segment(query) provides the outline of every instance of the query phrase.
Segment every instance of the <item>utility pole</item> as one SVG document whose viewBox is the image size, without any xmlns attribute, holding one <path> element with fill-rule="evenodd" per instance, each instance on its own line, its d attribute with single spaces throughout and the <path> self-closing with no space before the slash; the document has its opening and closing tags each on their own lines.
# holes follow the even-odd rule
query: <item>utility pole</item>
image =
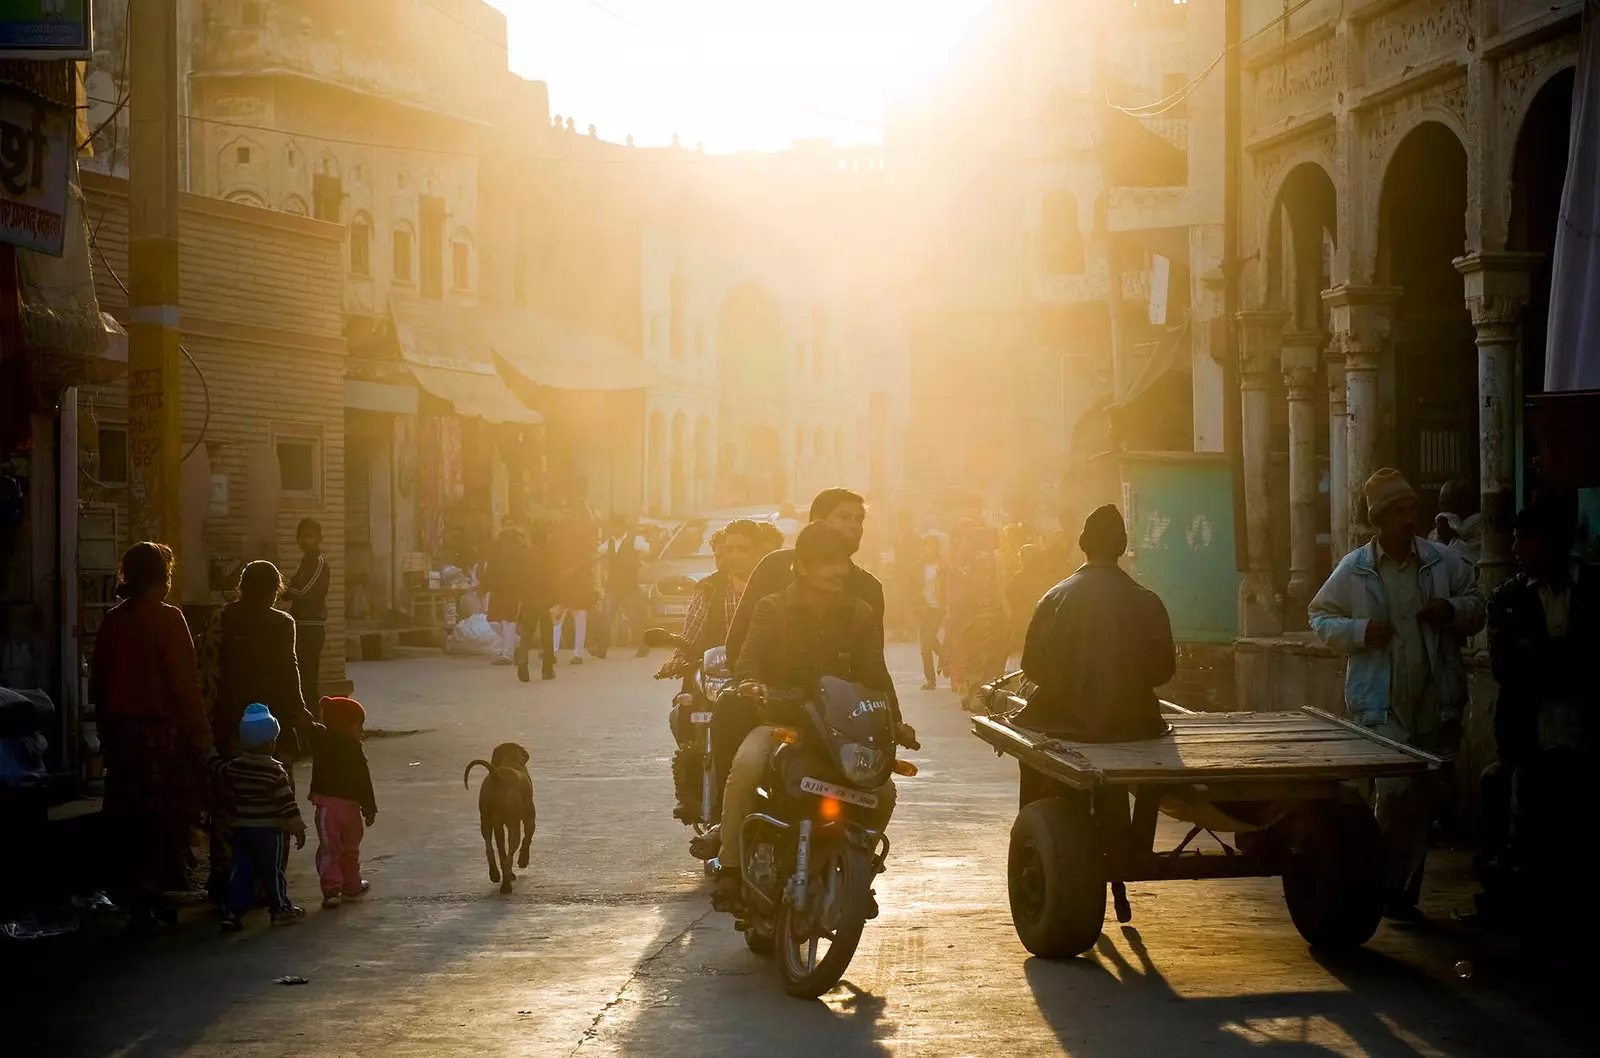
<svg viewBox="0 0 1600 1058">
<path fill-rule="evenodd" d="M 130 295 L 129 480 L 133 539 L 165 542 L 181 560 L 181 448 L 178 187 L 178 101 L 177 0 L 141 0 L 130 5 L 126 32 L 138 45 L 130 49 Z M 173 602 L 181 601 L 181 576 L 174 572 Z"/>
</svg>

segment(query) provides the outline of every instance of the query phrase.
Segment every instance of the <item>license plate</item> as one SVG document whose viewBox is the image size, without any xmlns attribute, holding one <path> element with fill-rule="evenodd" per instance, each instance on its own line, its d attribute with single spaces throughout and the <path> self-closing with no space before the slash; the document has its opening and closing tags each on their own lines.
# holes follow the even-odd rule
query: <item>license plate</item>
<svg viewBox="0 0 1600 1058">
<path fill-rule="evenodd" d="M 811 777 L 804 777 L 800 785 L 803 791 L 828 797 L 865 808 L 876 808 L 878 804 L 878 796 L 872 793 L 861 791 L 824 782 Z"/>
<path fill-rule="evenodd" d="M 694 712 L 690 714 L 690 722 L 694 724 L 708 724 L 712 722 L 713 716 L 712 712 Z"/>
<path fill-rule="evenodd" d="M 661 605 L 660 609 L 663 614 L 673 616 L 677 616 L 686 615 L 689 607 L 687 603 L 670 603 Z"/>
</svg>

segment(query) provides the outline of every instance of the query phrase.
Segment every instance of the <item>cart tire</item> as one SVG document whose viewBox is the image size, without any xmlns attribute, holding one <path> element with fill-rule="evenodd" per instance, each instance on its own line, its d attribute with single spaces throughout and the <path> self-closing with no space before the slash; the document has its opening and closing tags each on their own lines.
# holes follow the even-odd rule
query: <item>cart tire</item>
<svg viewBox="0 0 1600 1058">
<path fill-rule="evenodd" d="M 1086 805 L 1055 796 L 1029 803 L 1021 809 L 1012 828 L 1008 864 L 1008 889 L 1014 927 L 1026 950 L 1042 958 L 1073 958 L 1091 949 L 1100 937 L 1105 919 L 1106 889 L 1105 869 L 1097 829 Z"/>
<path fill-rule="evenodd" d="M 1292 823 L 1290 861 L 1283 877 L 1284 898 L 1297 931 L 1314 947 L 1331 950 L 1350 949 L 1363 945 L 1374 935 L 1381 921 L 1384 901 L 1382 836 L 1373 813 L 1365 804 L 1332 802 L 1302 812 Z"/>
</svg>

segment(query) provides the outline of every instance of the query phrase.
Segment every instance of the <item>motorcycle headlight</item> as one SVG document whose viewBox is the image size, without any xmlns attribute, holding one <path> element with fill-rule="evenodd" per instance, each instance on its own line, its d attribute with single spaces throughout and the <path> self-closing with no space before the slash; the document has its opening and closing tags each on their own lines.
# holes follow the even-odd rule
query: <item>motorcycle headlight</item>
<svg viewBox="0 0 1600 1058">
<path fill-rule="evenodd" d="M 848 781 L 860 785 L 876 785 L 886 766 L 885 753 L 874 747 L 856 743 L 845 743 L 840 747 L 839 760 L 842 773 Z"/>
</svg>

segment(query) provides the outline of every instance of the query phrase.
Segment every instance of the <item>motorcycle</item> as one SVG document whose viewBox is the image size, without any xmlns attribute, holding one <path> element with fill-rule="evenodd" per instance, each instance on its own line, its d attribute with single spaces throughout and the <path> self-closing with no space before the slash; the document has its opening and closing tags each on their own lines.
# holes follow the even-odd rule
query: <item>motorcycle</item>
<svg viewBox="0 0 1600 1058">
<path fill-rule="evenodd" d="M 704 836 L 715 823 L 721 792 L 716 788 L 711 724 L 713 706 L 720 696 L 732 683 L 732 674 L 727 664 L 725 646 L 708 649 L 698 662 L 691 660 L 689 668 L 657 675 L 657 679 L 682 678 L 682 690 L 674 696 L 668 724 L 678 745 L 672 763 L 677 802 L 673 811 L 674 817 L 692 827 L 697 837 Z M 644 641 L 650 646 L 686 647 L 686 641 L 661 629 L 650 629 Z M 697 854 L 704 861 L 708 856 Z"/>
<path fill-rule="evenodd" d="M 824 677 L 811 689 L 784 693 L 761 688 L 754 696 L 763 722 L 777 727 L 767 775 L 758 786 L 756 808 L 741 820 L 724 820 L 724 826 L 740 826 L 741 894 L 736 928 L 742 928 L 748 947 L 759 954 L 776 953 L 786 993 L 813 999 L 833 987 L 844 973 L 858 945 L 866 921 L 876 915 L 872 881 L 884 868 L 890 845 L 876 816 L 880 788 L 894 775 L 915 775 L 915 765 L 895 759 L 896 730 L 889 701 L 840 678 Z"/>
</svg>

